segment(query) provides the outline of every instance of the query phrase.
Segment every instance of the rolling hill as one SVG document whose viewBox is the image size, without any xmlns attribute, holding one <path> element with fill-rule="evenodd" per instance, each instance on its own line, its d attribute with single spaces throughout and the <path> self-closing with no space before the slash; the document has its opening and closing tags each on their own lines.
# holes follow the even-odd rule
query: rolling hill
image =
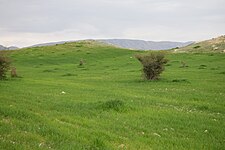
<svg viewBox="0 0 225 150">
<path fill-rule="evenodd" d="M 166 149 L 188 150 L 193 149 L 224 149 L 225 121 L 225 71 L 224 67 L 225 61 L 225 55 L 221 53 L 210 54 L 206 53 L 175 53 L 165 52 L 166 58 L 170 60 L 159 81 L 146 81 L 142 79 L 140 64 L 133 55 L 150 53 L 145 51 L 136 51 L 112 46 L 94 41 L 80 41 L 51 46 L 25 48 L 15 51 L 4 51 L 12 61 L 12 66 L 17 67 L 18 78 L 11 78 L 8 73 L 7 80 L 0 80 L 0 149 L 7 150 L 17 150 L 67 149 L 90 150 L 127 149 L 131 150 Z M 187 66 L 181 67 L 181 61 L 185 61 Z M 84 64 L 80 66 L 80 60 L 83 60 Z"/>
<path fill-rule="evenodd" d="M 225 36 L 219 36 L 221 37 L 213 38 L 209 40 L 198 42 L 196 42 L 192 44 L 185 47 L 184 47 L 177 49 L 173 50 L 176 52 L 211 52 L 216 53 L 220 52 L 224 53 L 225 51 Z"/>
</svg>

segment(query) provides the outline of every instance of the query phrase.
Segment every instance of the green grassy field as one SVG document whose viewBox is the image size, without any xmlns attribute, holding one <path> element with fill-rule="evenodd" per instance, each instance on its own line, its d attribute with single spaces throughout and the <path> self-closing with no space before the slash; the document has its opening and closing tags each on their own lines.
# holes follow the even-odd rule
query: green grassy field
<svg viewBox="0 0 225 150">
<path fill-rule="evenodd" d="M 141 76 L 141 64 L 134 58 L 134 54 L 148 52 L 133 51 L 106 46 L 90 42 L 78 42 L 46 47 L 31 48 L 10 52 L 9 55 L 21 78 L 9 78 L 0 82 L 0 149 L 8 150 L 15 149 L 66 149 L 86 149 L 99 150 L 103 149 L 156 150 L 175 149 L 179 150 L 186 149 L 191 150 L 210 149 L 221 150 L 225 148 L 225 54 L 195 54 L 181 53 L 177 54 L 171 53 L 165 55 L 170 60 L 159 81 L 144 81 Z M 180 68 L 180 61 L 185 61 L 188 67 Z M 80 58 L 86 62 L 83 66 L 79 66 Z"/>
</svg>

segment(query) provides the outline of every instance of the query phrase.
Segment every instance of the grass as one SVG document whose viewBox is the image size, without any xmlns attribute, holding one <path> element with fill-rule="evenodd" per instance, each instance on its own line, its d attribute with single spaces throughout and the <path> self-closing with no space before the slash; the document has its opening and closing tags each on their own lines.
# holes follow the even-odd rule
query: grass
<svg viewBox="0 0 225 150">
<path fill-rule="evenodd" d="M 133 51 L 115 48 L 90 42 L 80 42 L 78 43 L 70 43 L 54 46 L 30 48 L 10 52 L 9 55 L 17 69 L 17 73 L 22 78 L 9 78 L 0 82 L 0 149 L 78 149 L 90 149 L 94 150 L 109 149 L 127 149 L 132 150 L 141 149 L 216 149 L 224 149 L 225 145 L 225 78 L 224 74 L 225 54 L 211 54 L 206 53 L 190 54 L 181 53 L 177 54 L 167 53 L 167 57 L 170 61 L 165 70 L 158 81 L 144 81 L 141 77 L 141 66 L 133 55 L 146 52 Z M 189 67 L 180 68 L 180 61 L 184 61 Z M 85 64 L 81 68 L 79 64 L 81 59 L 85 60 Z"/>
</svg>

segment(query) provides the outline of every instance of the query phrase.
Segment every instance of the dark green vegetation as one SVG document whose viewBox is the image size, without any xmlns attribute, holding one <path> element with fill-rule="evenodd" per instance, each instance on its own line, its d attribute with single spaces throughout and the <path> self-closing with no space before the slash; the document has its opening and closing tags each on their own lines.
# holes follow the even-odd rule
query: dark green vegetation
<svg viewBox="0 0 225 150">
<path fill-rule="evenodd" d="M 143 75 L 145 79 L 150 80 L 155 80 L 159 79 L 160 74 L 165 70 L 165 68 L 164 66 L 168 61 L 165 57 L 163 53 L 155 52 L 153 53 L 141 55 L 136 55 L 136 57 L 140 62 L 143 66 Z"/>
<path fill-rule="evenodd" d="M 180 149 L 224 149 L 225 145 L 225 67 L 225 54 L 188 54 L 182 53 L 165 55 L 170 61 L 165 70 L 158 81 L 146 81 L 141 78 L 141 65 L 133 56 L 142 52 L 132 51 L 110 47 L 90 42 L 79 42 L 47 47 L 31 48 L 10 52 L 9 55 L 21 78 L 9 78 L 0 82 L 0 149 L 68 149 L 144 149 Z M 180 67 L 183 60 L 189 67 Z M 81 58 L 85 63 L 80 65 Z"/>
<path fill-rule="evenodd" d="M 9 69 L 10 63 L 9 59 L 5 56 L 4 55 L 3 53 L 0 53 L 0 80 L 1 80 L 6 78 L 6 74 Z"/>
</svg>

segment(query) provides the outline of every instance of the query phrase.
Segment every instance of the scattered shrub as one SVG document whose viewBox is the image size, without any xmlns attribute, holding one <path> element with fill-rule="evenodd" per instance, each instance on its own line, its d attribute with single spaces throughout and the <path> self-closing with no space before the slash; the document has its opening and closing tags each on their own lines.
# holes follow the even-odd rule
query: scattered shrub
<svg viewBox="0 0 225 150">
<path fill-rule="evenodd" d="M 202 46 L 197 45 L 199 46 L 195 46 L 192 48 L 197 49 L 201 47 Z"/>
<path fill-rule="evenodd" d="M 124 109 L 125 105 L 123 101 L 119 100 L 110 100 L 105 102 L 100 106 L 104 109 L 102 110 L 109 110 L 122 111 Z"/>
<path fill-rule="evenodd" d="M 183 61 L 181 61 L 181 65 L 180 68 L 185 68 L 189 66 Z"/>
<path fill-rule="evenodd" d="M 143 69 L 142 69 L 144 77 L 146 78 L 144 79 L 150 80 L 154 80 L 158 79 L 160 75 L 164 70 L 165 67 L 164 66 L 168 61 L 165 57 L 163 53 L 149 53 L 151 54 L 143 55 L 136 55 L 135 57 L 140 61 L 143 66 Z"/>
<path fill-rule="evenodd" d="M 207 66 L 205 65 L 201 65 L 200 64 L 199 69 L 206 69 Z"/>
<path fill-rule="evenodd" d="M 17 77 L 18 77 L 17 72 L 15 67 L 12 67 L 11 72 L 11 76 L 12 78 Z"/>
<path fill-rule="evenodd" d="M 76 45 L 76 47 L 82 47 L 82 45 Z"/>
<path fill-rule="evenodd" d="M 47 70 L 43 70 L 43 72 L 56 72 L 54 70 L 46 69 Z"/>
<path fill-rule="evenodd" d="M 83 66 L 84 64 L 84 60 L 82 58 L 79 63 L 79 66 Z"/>
<path fill-rule="evenodd" d="M 9 69 L 10 65 L 10 63 L 9 59 L 1 54 L 0 55 L 0 79 L 5 79 L 6 78 L 6 74 Z"/>
<path fill-rule="evenodd" d="M 225 74 L 225 71 L 221 72 L 218 74 Z"/>
<path fill-rule="evenodd" d="M 188 82 L 188 80 L 186 79 L 176 79 L 172 80 L 172 82 Z"/>
<path fill-rule="evenodd" d="M 63 75 L 61 76 L 77 76 L 77 74 L 67 73 Z"/>
<path fill-rule="evenodd" d="M 213 70 L 218 70 L 220 68 L 216 67 L 214 67 L 209 69 Z"/>
<path fill-rule="evenodd" d="M 206 65 L 199 65 L 202 67 L 206 67 Z"/>
</svg>

